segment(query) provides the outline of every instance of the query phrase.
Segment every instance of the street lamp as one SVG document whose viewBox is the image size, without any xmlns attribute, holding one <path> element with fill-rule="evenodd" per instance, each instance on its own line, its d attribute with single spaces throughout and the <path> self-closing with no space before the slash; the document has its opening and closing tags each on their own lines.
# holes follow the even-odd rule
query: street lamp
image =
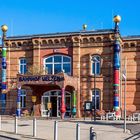
<svg viewBox="0 0 140 140">
<path fill-rule="evenodd" d="M 96 121 L 96 74 L 97 74 L 96 70 L 96 66 L 99 61 L 99 59 L 98 61 L 96 57 L 93 57 L 92 60 L 94 63 L 94 121 Z"/>
<path fill-rule="evenodd" d="M 7 90 L 6 92 L 7 87 L 6 74 L 6 66 L 7 68 L 6 59 L 6 48 L 4 42 L 4 41 L 6 37 L 6 33 L 8 29 L 9 28 L 5 25 L 3 25 L 1 26 L 2 34 L 2 65 L 1 63 L 2 67 L 2 72 L 1 79 L 2 77 L 1 84 L 1 96 L 2 110 L 2 115 L 5 111 L 6 98 L 6 94 Z"/>
</svg>

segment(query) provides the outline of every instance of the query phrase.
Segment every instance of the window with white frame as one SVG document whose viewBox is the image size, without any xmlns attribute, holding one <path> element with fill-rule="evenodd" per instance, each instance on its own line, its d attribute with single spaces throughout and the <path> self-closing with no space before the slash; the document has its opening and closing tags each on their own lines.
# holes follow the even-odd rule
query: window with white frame
<svg viewBox="0 0 140 140">
<path fill-rule="evenodd" d="M 59 73 L 63 71 L 68 74 L 71 75 L 71 58 L 69 56 L 61 55 L 52 55 L 54 56 L 50 56 L 44 59 L 44 64 L 45 68 L 48 72 L 48 74 L 55 74 Z"/>
<path fill-rule="evenodd" d="M 22 89 L 21 91 L 20 100 L 21 104 L 21 108 L 25 108 L 26 106 L 26 90 Z"/>
<path fill-rule="evenodd" d="M 91 57 L 93 58 L 91 60 L 92 66 L 92 74 L 99 75 L 100 75 L 101 69 L 101 60 L 100 56 L 96 55 L 95 55 Z"/>
<path fill-rule="evenodd" d="M 25 74 L 27 71 L 27 62 L 26 58 L 20 58 L 19 63 L 19 70 L 20 74 Z"/>
<path fill-rule="evenodd" d="M 96 90 L 92 90 L 92 102 L 93 108 L 93 110 L 95 105 L 96 107 L 96 109 L 100 109 L 100 90 L 98 89 L 94 89 Z M 95 98 L 94 99 L 94 97 L 95 97 Z"/>
</svg>

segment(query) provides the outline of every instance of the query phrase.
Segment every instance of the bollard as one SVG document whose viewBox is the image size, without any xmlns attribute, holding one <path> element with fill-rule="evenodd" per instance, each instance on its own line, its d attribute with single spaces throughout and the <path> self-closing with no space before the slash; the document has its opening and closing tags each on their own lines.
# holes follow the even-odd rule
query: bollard
<svg viewBox="0 0 140 140">
<path fill-rule="evenodd" d="M 15 132 L 17 135 L 17 122 L 18 120 L 17 116 L 15 116 Z"/>
<path fill-rule="evenodd" d="M 76 140 L 80 140 L 80 125 L 81 124 L 77 123 L 76 128 Z"/>
<path fill-rule="evenodd" d="M 2 130 L 2 119 L 0 114 L 0 130 Z"/>
<path fill-rule="evenodd" d="M 97 140 L 97 136 L 95 132 L 94 131 L 93 127 L 90 127 L 90 140 Z"/>
<path fill-rule="evenodd" d="M 36 118 L 34 116 L 33 121 L 33 137 L 36 137 Z"/>
<path fill-rule="evenodd" d="M 58 140 L 58 122 L 56 120 L 54 123 L 54 140 Z"/>
</svg>

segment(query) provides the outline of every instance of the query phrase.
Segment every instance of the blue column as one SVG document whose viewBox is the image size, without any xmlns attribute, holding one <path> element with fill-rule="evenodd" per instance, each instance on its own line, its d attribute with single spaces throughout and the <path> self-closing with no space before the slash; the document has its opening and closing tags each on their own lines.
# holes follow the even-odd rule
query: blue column
<svg viewBox="0 0 140 140">
<path fill-rule="evenodd" d="M 2 65 L 1 63 L 2 67 L 2 73 L 1 78 L 2 76 L 1 87 L 1 100 L 2 114 L 4 114 L 6 106 L 6 94 L 7 90 L 6 92 L 7 87 L 6 72 L 7 65 L 6 60 L 6 49 L 4 45 L 4 37 L 3 35 L 2 44 Z"/>
<path fill-rule="evenodd" d="M 21 93 L 21 87 L 20 85 L 17 89 L 17 94 L 18 92 L 17 97 L 17 105 L 16 116 L 19 117 L 21 116 L 21 97 L 20 99 Z"/>
<path fill-rule="evenodd" d="M 113 91 L 114 97 L 113 108 L 116 114 L 116 115 L 120 115 L 119 112 L 119 83 L 120 85 L 119 78 L 120 62 L 120 41 L 119 26 L 119 22 L 121 21 L 121 17 L 119 16 L 115 16 L 114 19 L 115 24 L 114 35 L 115 35 L 114 50 L 113 66 L 113 80 L 114 78 L 113 83 Z"/>
</svg>

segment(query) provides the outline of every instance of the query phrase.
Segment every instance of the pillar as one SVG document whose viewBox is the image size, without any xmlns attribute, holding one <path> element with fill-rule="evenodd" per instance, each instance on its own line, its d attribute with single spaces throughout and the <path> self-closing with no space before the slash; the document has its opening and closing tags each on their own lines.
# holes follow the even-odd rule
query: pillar
<svg viewBox="0 0 140 140">
<path fill-rule="evenodd" d="M 76 92 L 77 90 L 76 99 L 77 102 L 76 103 L 76 117 L 80 118 L 81 116 L 80 100 L 81 93 L 80 86 L 80 62 L 81 64 L 80 60 L 81 56 L 80 49 L 80 37 L 79 35 L 79 40 L 77 41 L 73 41 L 73 76 L 76 77 L 77 77 L 77 87 Z"/>
<path fill-rule="evenodd" d="M 61 90 L 61 110 L 60 108 L 61 114 L 61 118 L 64 119 L 65 114 L 66 110 L 65 99 L 65 89 L 64 86 Z"/>
<path fill-rule="evenodd" d="M 115 38 L 114 47 L 114 51 L 113 66 L 113 89 L 114 99 L 113 106 L 114 106 L 113 108 L 116 113 L 116 115 L 119 115 L 119 78 L 120 62 L 120 43 L 119 28 L 119 23 L 121 19 L 120 16 L 116 16 L 114 17 L 115 27 L 115 31 L 114 29 L 115 33 Z"/>
<path fill-rule="evenodd" d="M 76 110 L 76 91 L 74 90 L 72 94 L 72 116 L 75 117 L 77 111 Z"/>
<path fill-rule="evenodd" d="M 7 71 L 6 73 L 7 69 L 6 56 L 7 52 L 5 51 L 7 50 L 5 46 L 4 42 L 6 38 L 6 33 L 8 29 L 9 28 L 5 25 L 3 25 L 2 24 L 1 29 L 3 33 L 2 38 L 2 64 L 1 62 L 2 68 L 2 72 L 1 79 L 2 77 L 1 84 L 1 102 L 2 114 L 4 114 L 6 106 L 6 100 L 7 86 L 7 78 L 6 80 L 7 76 Z"/>
<path fill-rule="evenodd" d="M 21 92 L 21 87 L 22 86 L 18 85 L 17 90 L 17 103 L 16 116 L 19 117 L 21 116 L 21 98 L 20 100 Z"/>
</svg>

